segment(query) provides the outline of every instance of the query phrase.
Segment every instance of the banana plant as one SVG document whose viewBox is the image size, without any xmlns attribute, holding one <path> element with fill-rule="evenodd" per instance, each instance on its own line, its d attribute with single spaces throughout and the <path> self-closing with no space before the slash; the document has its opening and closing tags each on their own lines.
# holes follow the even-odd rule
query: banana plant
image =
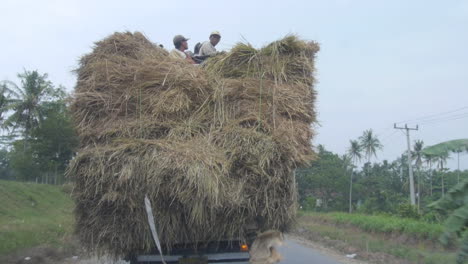
<svg viewBox="0 0 468 264">
<path fill-rule="evenodd" d="M 468 177 L 448 191 L 447 195 L 446 195 L 436 202 L 434 202 L 428 206 L 442 213 L 449 214 L 444 224 L 445 228 L 444 232 L 440 238 L 440 241 L 445 245 L 452 244 L 458 240 L 460 244 L 460 248 L 457 259 L 457 263 L 465 263 L 468 259 Z"/>
<path fill-rule="evenodd" d="M 454 153 L 459 152 L 468 151 L 468 139 L 455 139 L 457 140 L 452 140 L 444 142 L 439 143 L 435 145 L 429 146 L 423 149 L 422 152 L 424 154 L 434 156 L 441 156 L 439 155 Z"/>
</svg>

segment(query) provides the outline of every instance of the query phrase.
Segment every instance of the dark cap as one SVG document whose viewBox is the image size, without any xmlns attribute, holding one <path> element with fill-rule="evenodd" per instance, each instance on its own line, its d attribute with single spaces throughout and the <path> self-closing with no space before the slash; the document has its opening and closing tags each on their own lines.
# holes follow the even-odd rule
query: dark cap
<svg viewBox="0 0 468 264">
<path fill-rule="evenodd" d="M 185 36 L 180 35 L 176 35 L 173 39 L 173 42 L 175 46 L 176 44 L 184 41 L 188 41 L 190 39 L 183 37 Z"/>
</svg>

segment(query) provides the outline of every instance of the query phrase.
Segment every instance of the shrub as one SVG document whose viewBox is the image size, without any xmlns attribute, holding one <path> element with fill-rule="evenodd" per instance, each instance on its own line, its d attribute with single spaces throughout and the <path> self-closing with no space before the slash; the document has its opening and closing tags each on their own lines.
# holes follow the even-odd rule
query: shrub
<svg viewBox="0 0 468 264">
<path fill-rule="evenodd" d="M 311 196 L 307 197 L 306 197 L 302 203 L 303 210 L 314 210 L 316 207 L 316 198 Z"/>
<path fill-rule="evenodd" d="M 400 204 L 397 209 L 397 215 L 404 218 L 420 219 L 421 215 L 419 214 L 416 206 L 406 203 L 402 204 Z"/>
</svg>

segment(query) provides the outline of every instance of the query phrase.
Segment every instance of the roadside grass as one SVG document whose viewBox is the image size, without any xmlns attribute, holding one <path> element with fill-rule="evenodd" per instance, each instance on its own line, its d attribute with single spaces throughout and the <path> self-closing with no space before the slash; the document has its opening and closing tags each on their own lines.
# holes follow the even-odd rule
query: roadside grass
<svg viewBox="0 0 468 264">
<path fill-rule="evenodd" d="M 300 212 L 304 215 L 310 215 L 322 220 L 333 222 L 337 224 L 350 224 L 369 232 L 394 233 L 398 233 L 408 235 L 418 239 L 428 239 L 437 240 L 440 236 L 445 228 L 440 224 L 429 223 L 413 219 L 396 217 L 396 216 L 352 214 L 339 212 L 328 213 Z"/>
<path fill-rule="evenodd" d="M 69 195 L 62 191 L 61 186 L 17 182 L 0 180 L 0 255 L 8 254 L 17 250 L 42 245 L 48 245 L 56 247 L 61 247 L 66 246 L 63 242 L 70 237 L 73 231 L 73 218 L 72 213 L 74 205 Z"/>
<path fill-rule="evenodd" d="M 344 242 L 343 250 L 349 250 L 349 248 L 354 248 L 365 253 L 384 253 L 389 255 L 416 263 L 440 264 L 441 263 L 455 263 L 456 255 L 454 251 L 445 249 L 436 241 L 442 229 L 440 225 L 428 223 L 410 219 L 405 219 L 389 216 L 374 216 L 357 214 L 335 213 L 323 213 L 301 212 L 299 219 L 299 224 L 311 234 L 308 238 L 326 238 L 331 245 L 333 240 Z M 399 239 L 398 234 L 411 237 L 414 239 Z M 354 253 L 356 252 L 346 252 L 346 254 Z"/>
</svg>

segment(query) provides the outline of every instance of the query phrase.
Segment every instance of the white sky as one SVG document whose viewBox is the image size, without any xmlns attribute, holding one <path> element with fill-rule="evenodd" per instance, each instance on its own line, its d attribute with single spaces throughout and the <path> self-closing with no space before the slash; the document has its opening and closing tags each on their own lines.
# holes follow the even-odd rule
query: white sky
<svg viewBox="0 0 468 264">
<path fill-rule="evenodd" d="M 379 134 L 384 146 L 378 158 L 392 160 L 406 149 L 406 140 L 402 133 L 391 128 L 395 122 L 456 110 L 442 115 L 436 115 L 425 125 L 421 123 L 419 131 L 412 133 L 412 140 L 423 139 L 427 146 L 448 140 L 468 137 L 468 8 L 468 1 L 456 0 L 442 1 L 404 0 L 384 1 L 375 0 L 289 1 L 163 1 L 135 1 L 44 0 L 40 1 L 2 0 L 0 7 L 0 79 L 16 80 L 16 74 L 26 69 L 48 73 L 52 82 L 65 85 L 71 92 L 76 78 L 71 72 L 77 65 L 78 57 L 90 51 L 92 43 L 116 31 L 142 31 L 153 41 L 170 48 L 172 37 L 178 33 L 190 38 L 189 45 L 205 40 L 211 31 L 218 30 L 222 33 L 221 49 L 228 49 L 237 42 L 245 39 L 257 47 L 294 32 L 306 39 L 317 41 L 322 44 L 317 63 L 318 90 L 319 134 L 313 143 L 323 144 L 330 150 L 342 154 L 346 151 L 350 140 L 359 137 L 365 129 L 372 128 Z M 468 169 L 468 154 L 461 157 L 461 169 Z M 457 167 L 454 159 L 448 162 L 450 167 Z"/>
</svg>

